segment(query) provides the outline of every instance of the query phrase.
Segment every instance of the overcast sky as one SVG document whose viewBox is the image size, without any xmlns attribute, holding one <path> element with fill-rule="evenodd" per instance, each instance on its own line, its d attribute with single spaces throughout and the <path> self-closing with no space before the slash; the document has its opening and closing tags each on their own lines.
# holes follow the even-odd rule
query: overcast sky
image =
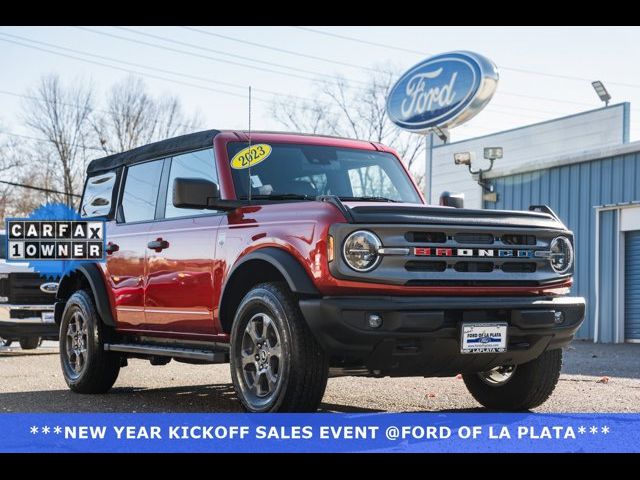
<svg viewBox="0 0 640 480">
<path fill-rule="evenodd" d="M 640 65 L 636 48 L 640 43 L 640 28 L 601 27 L 196 27 L 199 31 L 176 27 L 71 27 L 0 27 L 0 124 L 4 132 L 28 133 L 19 126 L 18 116 L 23 99 L 10 94 L 24 94 L 42 75 L 55 72 L 68 81 L 92 81 L 102 96 L 111 84 L 133 72 L 143 77 L 152 93 L 171 93 L 181 99 L 188 110 L 199 109 L 208 128 L 247 128 L 246 86 L 252 85 L 255 94 L 253 125 L 255 129 L 282 129 L 268 116 L 268 105 L 276 95 L 286 94 L 307 97 L 314 93 L 314 80 L 340 75 L 357 84 L 366 81 L 372 67 L 389 64 L 404 70 L 431 54 L 464 49 L 484 54 L 498 64 L 500 81 L 496 95 L 487 108 L 467 124 L 452 131 L 452 140 L 459 140 L 596 108 L 602 105 L 589 83 L 597 79 L 604 81 L 613 98 L 612 103 L 631 101 L 631 140 L 640 140 L 640 123 L 634 120 L 640 116 Z"/>
</svg>

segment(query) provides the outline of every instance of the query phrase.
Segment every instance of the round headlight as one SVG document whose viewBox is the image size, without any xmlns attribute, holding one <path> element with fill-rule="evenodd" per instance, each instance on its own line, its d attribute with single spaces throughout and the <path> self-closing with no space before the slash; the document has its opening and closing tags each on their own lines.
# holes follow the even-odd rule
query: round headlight
<svg viewBox="0 0 640 480">
<path fill-rule="evenodd" d="M 353 269 L 359 272 L 366 272 L 371 270 L 376 267 L 380 259 L 377 249 L 381 247 L 381 242 L 377 236 L 371 232 L 363 230 L 352 232 L 344 241 L 343 250 L 343 256 L 346 263 Z"/>
<path fill-rule="evenodd" d="M 570 241 L 565 237 L 557 237 L 552 240 L 550 247 L 550 262 L 553 269 L 556 273 L 563 274 L 567 272 L 572 267 L 574 260 L 573 248 Z"/>
</svg>

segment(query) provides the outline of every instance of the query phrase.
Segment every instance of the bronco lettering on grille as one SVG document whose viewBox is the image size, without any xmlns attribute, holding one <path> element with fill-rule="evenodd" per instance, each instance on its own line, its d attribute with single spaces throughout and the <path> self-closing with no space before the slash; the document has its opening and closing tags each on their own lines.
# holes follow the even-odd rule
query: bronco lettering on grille
<svg viewBox="0 0 640 480">
<path fill-rule="evenodd" d="M 415 256 L 433 256 L 456 257 L 503 257 L 526 258 L 534 258 L 534 250 L 512 249 L 485 249 L 463 248 L 444 248 L 422 247 L 415 247 L 413 252 Z"/>
</svg>

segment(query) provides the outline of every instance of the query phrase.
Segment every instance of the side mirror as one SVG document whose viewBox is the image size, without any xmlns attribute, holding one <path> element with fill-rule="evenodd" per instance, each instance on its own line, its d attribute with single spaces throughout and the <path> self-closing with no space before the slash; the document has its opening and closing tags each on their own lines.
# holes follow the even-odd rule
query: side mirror
<svg viewBox="0 0 640 480">
<path fill-rule="evenodd" d="M 218 184 L 205 179 L 195 178 L 175 178 L 173 185 L 173 205 L 177 208 L 204 209 L 224 211 L 232 211 L 244 205 L 243 202 L 235 200 L 221 200 Z"/>
<path fill-rule="evenodd" d="M 442 206 L 445 206 L 457 208 L 464 208 L 464 193 L 452 193 L 444 190 L 440 196 L 439 204 Z"/>
<path fill-rule="evenodd" d="M 207 209 L 216 209 L 213 205 L 219 198 L 219 186 L 215 183 L 204 179 L 194 178 L 175 178 L 173 185 L 173 205 L 178 208 Z"/>
</svg>

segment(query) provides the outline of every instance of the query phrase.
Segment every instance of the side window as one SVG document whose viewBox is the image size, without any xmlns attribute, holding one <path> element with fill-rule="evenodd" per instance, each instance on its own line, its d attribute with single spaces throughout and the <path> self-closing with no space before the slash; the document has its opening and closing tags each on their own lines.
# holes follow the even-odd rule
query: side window
<svg viewBox="0 0 640 480">
<path fill-rule="evenodd" d="M 384 169 L 377 165 L 373 165 L 349 170 L 348 173 L 354 196 L 383 196 L 395 200 L 401 200 L 401 196 L 397 190 L 394 184 Z"/>
<path fill-rule="evenodd" d="M 208 214 L 212 213 L 212 210 L 187 209 L 174 207 L 173 202 L 173 185 L 175 178 L 196 178 L 205 179 L 218 184 L 218 178 L 217 174 L 213 149 L 207 149 L 184 154 L 173 157 L 171 163 L 166 200 L 165 218 L 172 218 L 197 215 Z"/>
<path fill-rule="evenodd" d="M 116 170 L 92 176 L 87 178 L 84 194 L 80 211 L 82 217 L 107 217 L 111 214 L 112 208 L 112 201 L 114 194 L 114 188 L 117 183 L 118 176 Z"/>
<path fill-rule="evenodd" d="M 156 203 L 163 165 L 163 160 L 158 160 L 129 167 L 127 171 L 122 201 L 122 211 L 125 222 L 135 222 L 153 220 L 155 216 Z"/>
</svg>

